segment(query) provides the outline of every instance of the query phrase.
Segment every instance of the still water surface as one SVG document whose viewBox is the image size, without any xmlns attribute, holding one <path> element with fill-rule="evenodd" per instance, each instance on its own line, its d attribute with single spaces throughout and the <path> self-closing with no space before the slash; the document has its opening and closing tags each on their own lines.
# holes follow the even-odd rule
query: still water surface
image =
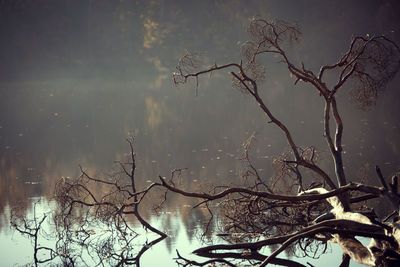
<svg viewBox="0 0 400 267">
<path fill-rule="evenodd" d="M 202 238 L 201 234 L 202 232 L 201 225 L 205 223 L 204 218 L 197 218 L 195 223 L 190 224 L 187 211 L 182 210 L 182 207 L 176 209 L 151 215 L 150 222 L 153 226 L 157 227 L 167 233 L 168 237 L 148 250 L 141 259 L 141 266 L 178 266 L 174 258 L 176 258 L 176 249 L 178 249 L 180 254 L 185 257 L 194 260 L 202 261 L 205 260 L 190 253 L 204 244 L 221 243 L 225 242 L 213 234 L 207 238 Z M 10 212 L 10 208 L 8 205 L 1 216 L 2 220 L 2 228 L 0 232 L 0 236 L 1 266 L 31 266 L 33 263 L 33 245 L 32 241 L 10 227 L 6 220 Z M 298 261 L 304 264 L 310 263 L 316 266 L 338 266 L 341 262 L 341 249 L 335 245 L 330 245 L 326 253 L 316 260 L 299 258 Z M 25 213 L 28 218 L 33 218 L 33 208 L 39 218 L 43 213 L 51 217 L 52 212 L 51 204 L 43 197 L 35 197 L 28 200 L 35 204 Z M 157 235 L 146 233 L 140 225 L 132 228 L 140 234 L 137 245 L 139 251 L 144 241 L 149 241 L 158 237 Z M 39 236 L 39 245 L 51 247 L 54 246 L 55 239 L 45 238 L 48 234 Z M 45 223 L 43 228 L 50 236 L 54 229 L 49 223 Z M 88 257 L 83 256 L 86 266 L 94 266 L 97 264 Z M 55 259 L 49 263 L 43 264 L 43 266 L 53 266 L 60 262 Z M 350 266 L 362 266 L 352 261 L 351 260 Z M 292 255 L 288 258 L 296 260 Z M 369 240 L 363 240 L 365 243 Z M 96 230 L 101 232 L 101 229 Z"/>
<path fill-rule="evenodd" d="M 252 149 L 251 158 L 261 175 L 268 180 L 272 174 L 271 161 L 287 149 L 286 141 L 277 130 L 266 123 L 264 115 L 249 97 L 231 88 L 231 78 L 223 73 L 201 79 L 198 94 L 194 94 L 195 83 L 176 89 L 170 77 L 180 57 L 187 52 L 204 52 L 212 65 L 240 61 L 240 47 L 248 38 L 246 28 L 250 18 L 257 15 L 270 19 L 282 19 L 299 24 L 304 35 L 301 43 L 289 48 L 288 52 L 295 62 L 303 62 L 307 68 L 318 70 L 322 64 L 334 64 L 347 48 L 351 35 L 384 34 L 399 43 L 399 26 L 398 5 L 395 1 L 315 1 L 311 6 L 308 0 L 290 1 L 173 1 L 0 1 L 0 38 L 4 38 L 1 43 L 0 61 L 0 266 L 20 266 L 33 261 L 31 241 L 11 229 L 9 223 L 10 207 L 23 204 L 26 214 L 32 215 L 34 201 L 42 200 L 36 207 L 39 212 L 51 212 L 46 201 L 53 193 L 55 181 L 62 177 L 79 177 L 79 164 L 92 175 L 110 176 L 113 172 L 113 162 L 126 158 L 127 145 L 124 139 L 132 135 L 136 136 L 137 176 L 142 187 L 160 175 L 167 176 L 172 168 L 189 168 L 182 184 L 189 186 L 211 181 L 215 184 L 228 184 L 239 180 L 242 168 L 242 143 L 255 131 L 257 140 Z M 380 98 L 373 110 L 364 112 L 356 109 L 344 91 L 339 98 L 345 126 L 343 141 L 348 174 L 355 181 L 366 179 L 375 182 L 374 166 L 379 165 L 389 174 L 400 170 L 400 111 L 397 79 Z M 276 116 L 288 125 L 297 143 L 306 146 L 313 145 L 319 150 L 321 159 L 330 159 L 322 133 L 323 104 L 320 97 L 300 82 L 295 88 L 285 66 L 267 59 L 267 80 L 259 86 L 266 103 Z M 175 248 L 190 259 L 192 250 L 202 245 L 198 238 L 205 216 L 199 211 L 191 211 L 181 199 L 171 199 L 169 207 L 160 214 L 151 213 L 149 208 L 146 215 L 154 225 L 165 231 L 170 236 L 147 251 L 142 258 L 143 266 L 174 266 Z M 331 253 L 311 262 L 316 266 L 338 266 L 341 260 L 341 251 L 333 245 Z M 322 163 L 328 174 L 333 172 L 332 165 Z M 224 242 L 214 235 L 213 242 Z"/>
<path fill-rule="evenodd" d="M 1 170 L 0 220 L 1 230 L 0 243 L 2 254 L 2 266 L 20 266 L 33 261 L 31 241 L 11 229 L 8 222 L 10 206 L 20 205 L 25 199 L 26 214 L 32 214 L 33 204 L 38 198 L 44 200 L 35 207 L 42 212 L 50 212 L 45 199 L 53 193 L 56 180 L 62 177 L 71 178 L 79 176 L 79 164 L 92 175 L 111 176 L 116 170 L 112 163 L 126 158 L 127 143 L 123 139 L 131 134 L 135 135 L 138 183 L 143 188 L 160 175 L 167 176 L 172 168 L 189 168 L 182 180 L 183 185 L 194 188 L 201 183 L 228 184 L 239 180 L 242 168 L 242 142 L 252 134 L 251 130 L 257 131 L 257 140 L 250 155 L 261 175 L 267 179 L 272 175 L 271 161 L 281 152 L 286 143 L 275 130 L 263 123 L 264 119 L 249 99 L 227 87 L 215 92 L 205 88 L 198 96 L 186 95 L 172 86 L 163 91 L 142 91 L 140 87 L 122 82 L 75 81 L 3 84 L 0 92 L 3 98 L 10 100 L 1 107 L 4 111 L 12 111 L 8 117 L 3 117 L 1 132 L 2 153 L 0 158 Z M 146 208 L 146 214 L 154 225 L 165 231 L 170 236 L 148 250 L 142 258 L 143 266 L 175 266 L 176 248 L 184 257 L 193 258 L 190 252 L 202 245 L 199 239 L 201 224 L 207 219 L 200 211 L 189 211 L 192 204 L 172 197 L 168 209 L 161 214 L 155 214 Z M 363 159 L 377 156 L 372 149 L 360 157 L 358 150 L 351 150 L 361 144 L 350 137 L 346 139 L 349 151 L 345 156 L 362 167 Z M 312 132 L 320 128 L 317 105 L 306 112 L 301 121 L 295 121 L 293 125 L 307 125 L 306 129 Z M 313 262 L 318 266 L 326 262 L 327 266 L 338 266 L 341 260 L 340 248 L 332 246 L 332 252 L 318 260 L 299 260 Z M 298 134 L 303 128 L 294 128 L 294 135 L 306 143 L 312 136 Z M 311 138 L 317 146 L 325 143 L 322 138 Z M 228 92 L 230 96 L 227 105 L 220 102 Z M 368 135 L 364 120 L 357 121 L 365 129 L 364 134 Z M 387 162 L 386 166 L 396 168 L 398 163 Z M 220 243 L 224 241 L 212 235 L 213 242 Z M 21 109 L 14 109 L 19 102 Z M 386 152 L 387 158 L 393 158 Z M 353 261 L 351 266 L 357 266 Z"/>
</svg>

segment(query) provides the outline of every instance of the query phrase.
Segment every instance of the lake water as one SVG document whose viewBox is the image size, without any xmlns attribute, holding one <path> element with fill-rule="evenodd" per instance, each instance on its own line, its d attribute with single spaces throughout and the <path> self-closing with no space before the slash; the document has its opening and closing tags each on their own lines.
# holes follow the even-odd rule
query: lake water
<svg viewBox="0 0 400 267">
<path fill-rule="evenodd" d="M 23 202 L 28 216 L 32 211 L 32 199 L 51 196 L 57 179 L 79 177 L 79 164 L 93 176 L 104 177 L 112 176 L 116 171 L 115 161 L 122 161 L 127 155 L 128 148 L 125 138 L 134 134 L 137 165 L 137 177 L 142 188 L 157 179 L 158 175 L 167 176 L 173 168 L 188 168 L 181 184 L 194 188 L 206 182 L 219 185 L 239 182 L 244 165 L 242 144 L 252 133 L 256 131 L 256 142 L 252 148 L 251 157 L 261 175 L 267 179 L 272 175 L 272 160 L 287 146 L 277 130 L 264 123 L 264 118 L 250 99 L 226 86 L 216 93 L 207 87 L 197 97 L 192 94 L 183 93 L 171 85 L 163 91 L 144 90 L 139 86 L 119 81 L 113 83 L 85 80 L 69 80 L 31 83 L 2 84 L 0 92 L 3 101 L 2 112 L 1 132 L 0 221 L 1 228 L 0 245 L 2 266 L 20 266 L 33 261 L 32 242 L 9 228 L 8 219 L 9 207 Z M 171 204 L 161 217 L 148 212 L 149 219 L 171 236 L 146 251 L 142 259 L 144 266 L 175 266 L 176 248 L 187 258 L 192 258 L 191 252 L 202 245 L 193 233 L 201 228 L 200 223 L 204 218 L 198 215 L 181 214 L 187 204 L 171 198 Z M 389 139 L 382 140 L 372 129 L 379 126 L 387 136 L 397 136 L 398 122 L 388 125 L 381 121 L 364 119 L 365 113 L 351 114 L 358 124 L 348 125 L 352 132 L 362 132 L 363 138 L 357 139 L 351 135 L 346 137 L 346 150 L 345 159 L 354 163 L 354 170 L 362 170 L 361 175 L 373 176 L 373 167 L 363 164 L 369 160 L 381 162 L 386 170 L 395 170 L 400 163 L 393 160 L 397 146 Z M 319 131 L 321 124 L 316 111 L 322 106 L 315 105 L 308 111 L 301 109 L 306 114 L 292 124 L 300 126 L 294 129 L 294 133 L 301 142 L 308 143 L 312 138 L 317 147 L 324 147 L 322 135 L 318 138 L 300 134 L 302 130 Z M 331 262 L 341 263 L 341 251 L 333 245 L 332 252 L 318 260 L 299 260 L 314 262 L 316 267 L 325 262 L 327 266 L 334 266 Z M 220 104 L 226 93 L 231 95 L 228 102 Z M 322 148 L 321 157 L 330 158 Z M 370 140 L 373 145 L 366 146 L 364 139 Z M 386 147 L 390 153 L 381 153 Z M 224 241 L 215 238 L 216 243 Z M 164 225 L 167 216 L 168 225 Z"/>
<path fill-rule="evenodd" d="M 183 217 L 180 210 L 172 210 L 160 214 L 151 216 L 150 221 L 152 225 L 161 229 L 168 234 L 168 237 L 148 250 L 140 259 L 141 266 L 178 266 L 174 258 L 177 258 L 176 249 L 178 249 L 180 254 L 188 259 L 201 261 L 205 260 L 190 253 L 206 242 L 208 244 L 213 243 L 224 243 L 223 240 L 215 236 L 202 240 L 201 236 L 202 230 L 200 226 L 205 221 L 198 218 L 193 224 L 188 223 L 188 213 Z M 2 215 L 2 228 L 0 234 L 1 266 L 29 266 L 33 264 L 33 247 L 32 240 L 22 235 L 9 226 L 6 220 L 11 209 L 7 206 Z M 341 251 L 339 247 L 335 245 L 330 245 L 328 249 L 328 253 L 323 255 L 317 260 L 298 258 L 298 262 L 305 264 L 310 263 L 316 266 L 338 266 L 341 261 Z M 36 213 L 38 217 L 45 213 L 50 216 L 53 211 L 45 199 L 41 197 L 30 198 L 31 203 L 35 203 Z M 158 236 L 144 232 L 142 226 L 135 228 L 141 235 L 138 239 L 137 245 L 140 250 L 143 240 L 150 240 Z M 45 238 L 47 235 L 39 236 L 39 245 L 53 247 L 55 240 Z M 89 266 L 97 265 L 87 256 L 85 264 Z M 45 223 L 43 228 L 49 233 L 53 231 L 51 226 Z M 28 209 L 26 215 L 29 219 L 33 217 L 33 209 Z M 51 266 L 60 262 L 56 259 L 44 265 Z M 352 261 L 350 266 L 362 266 Z M 289 257 L 294 260 L 297 258 Z"/>
<path fill-rule="evenodd" d="M 9 207 L 23 203 L 28 215 L 32 213 L 32 200 L 52 196 L 56 181 L 62 177 L 66 179 L 79 177 L 79 164 L 93 177 L 111 177 L 117 170 L 115 163 L 127 157 L 128 145 L 124 139 L 130 135 L 135 135 L 135 145 L 138 183 L 141 188 L 157 180 L 158 175 L 167 176 L 173 168 L 187 168 L 181 184 L 194 190 L 206 182 L 219 185 L 239 182 L 245 163 L 240 160 L 243 155 L 242 143 L 253 133 L 249 129 L 256 131 L 256 141 L 252 148 L 250 156 L 261 175 L 267 179 L 272 175 L 272 162 L 275 156 L 280 154 L 286 145 L 276 130 L 263 123 L 264 118 L 252 101 L 245 96 L 227 87 L 216 93 L 206 88 L 197 97 L 192 94 L 182 96 L 182 92 L 171 86 L 162 91 L 145 90 L 120 81 L 110 84 L 84 80 L 70 80 L 50 82 L 2 84 L 0 92 L 4 103 L 2 107 L 3 113 L 1 128 L 1 188 L 0 201 L 2 261 L 4 266 L 21 265 L 32 261 L 32 244 L 28 239 L 11 230 L 8 223 Z M 142 259 L 145 266 L 156 266 L 160 263 L 175 266 L 176 248 L 190 259 L 193 255 L 189 253 L 201 245 L 195 234 L 205 219 L 200 212 L 189 213 L 188 204 L 170 195 L 170 205 L 161 217 L 146 210 L 146 215 L 170 236 L 146 252 Z M 369 159 L 378 159 L 386 170 L 396 169 L 400 162 L 391 161 L 397 150 L 391 140 L 383 140 L 369 129 L 380 126 L 387 135 L 397 135 L 397 124 L 391 124 L 391 129 L 381 121 L 363 119 L 364 113 L 350 114 L 361 119 L 356 120 L 365 137 L 378 142 L 367 150 L 363 139 L 354 140 L 352 135 L 347 136 L 345 159 L 354 162 L 355 170 L 362 169 L 361 175 L 374 176 L 372 167 L 364 164 Z M 316 110 L 321 107 L 317 105 L 293 125 L 309 125 L 309 132 L 317 131 L 321 127 Z M 326 258 L 328 266 L 332 261 L 341 262 L 341 251 L 334 248 L 332 253 L 315 262 L 316 267 Z M 307 143 L 311 137 L 299 134 L 302 128 L 293 130 L 300 141 Z M 321 138 L 312 138 L 317 147 L 323 147 L 325 141 Z M 227 93 L 232 95 L 229 102 L 221 105 L 220 101 Z M 390 146 L 389 153 L 374 153 Z M 321 157 L 329 158 L 322 148 Z M 224 242 L 215 237 L 215 242 Z"/>
<path fill-rule="evenodd" d="M 187 168 L 180 184 L 195 191 L 205 184 L 222 185 L 240 183 L 245 165 L 243 161 L 243 144 L 254 132 L 256 137 L 251 149 L 250 158 L 263 179 L 270 180 L 273 175 L 272 161 L 287 150 L 288 146 L 280 131 L 270 125 L 250 96 L 233 89 L 231 78 L 226 71 L 200 78 L 198 85 L 194 81 L 177 88 L 171 79 L 178 60 L 188 51 L 202 54 L 206 66 L 241 61 L 241 47 L 249 37 L 246 31 L 249 20 L 255 15 L 286 20 L 299 24 L 303 33 L 301 42 L 285 48 L 292 60 L 317 73 L 322 64 L 334 64 L 347 49 L 350 38 L 355 35 L 383 34 L 400 43 L 398 5 L 396 1 L 315 1 L 310 5 L 309 0 L 289 1 L 262 0 L 250 1 L 107 1 L 79 0 L 63 1 L 43 0 L 39 1 L 0 1 L 0 266 L 19 266 L 33 262 L 32 242 L 9 227 L 10 207 L 19 207 L 28 217 L 32 215 L 35 201 L 37 213 L 52 213 L 55 209 L 49 204 L 57 179 L 74 179 L 80 175 L 79 165 L 94 177 L 113 178 L 118 169 L 115 163 L 125 159 L 129 150 L 126 138 L 135 136 L 138 187 L 142 188 L 156 180 L 159 175 L 168 177 L 172 169 Z M 353 182 L 363 180 L 376 185 L 375 165 L 379 165 L 388 177 L 400 169 L 400 109 L 397 77 L 379 97 L 376 106 L 365 112 L 354 107 L 346 88 L 337 97 L 345 127 L 343 141 L 346 172 Z M 297 144 L 316 147 L 323 170 L 333 174 L 331 159 L 322 133 L 323 102 L 321 97 L 300 81 L 295 87 L 294 80 L 288 73 L 285 65 L 277 63 L 273 56 L 260 61 L 267 67 L 267 79 L 258 87 L 270 110 L 288 126 Z M 154 213 L 149 204 L 142 211 L 151 222 L 170 236 L 149 249 L 142 257 L 143 266 L 175 266 L 176 248 L 187 258 L 192 258 L 191 252 L 203 244 L 198 238 L 208 214 L 200 209 L 190 210 L 195 203 L 170 195 L 169 204 L 161 213 Z M 332 253 L 323 256 L 318 260 L 306 260 L 317 266 L 337 266 L 341 260 L 341 251 L 332 245 Z M 214 234 L 209 235 L 215 243 L 225 242 Z M 327 74 L 328 83 L 337 80 Z M 146 238 L 138 226 L 142 238 Z"/>
</svg>

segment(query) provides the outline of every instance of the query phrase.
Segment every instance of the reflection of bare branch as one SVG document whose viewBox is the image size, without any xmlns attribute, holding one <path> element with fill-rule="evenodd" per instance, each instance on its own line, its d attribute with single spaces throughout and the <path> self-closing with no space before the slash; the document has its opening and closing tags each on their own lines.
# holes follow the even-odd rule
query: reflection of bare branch
<svg viewBox="0 0 400 267">
<path fill-rule="evenodd" d="M 191 260 L 189 260 L 185 258 L 179 254 L 178 250 L 176 250 L 176 251 L 178 258 L 176 258 L 176 263 L 177 261 L 178 266 L 208 266 L 211 264 L 215 265 L 215 263 L 222 263 L 228 266 L 235 266 L 235 265 L 226 260 L 222 259 L 216 259 L 208 260 L 204 262 L 199 262 Z"/>
<path fill-rule="evenodd" d="M 35 266 L 38 266 L 38 264 L 49 262 L 53 260 L 53 259 L 57 257 L 57 253 L 52 248 L 39 245 L 39 239 L 41 235 L 45 235 L 45 233 L 40 233 L 44 231 L 42 225 L 45 221 L 48 216 L 44 214 L 40 219 L 36 217 L 36 203 L 34 203 L 33 214 L 33 219 L 28 219 L 23 213 L 19 212 L 17 208 L 11 209 L 11 217 L 10 221 L 13 228 L 23 235 L 26 235 L 33 240 L 33 246 L 34 254 L 33 252 Z M 39 259 L 38 254 L 48 252 L 48 257 L 45 259 Z"/>
</svg>

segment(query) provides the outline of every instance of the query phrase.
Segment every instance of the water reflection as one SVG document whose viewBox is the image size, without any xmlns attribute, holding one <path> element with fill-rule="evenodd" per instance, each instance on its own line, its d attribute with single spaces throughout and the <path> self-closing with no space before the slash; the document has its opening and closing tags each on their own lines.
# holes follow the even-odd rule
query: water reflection
<svg viewBox="0 0 400 267">
<path fill-rule="evenodd" d="M 202 229 L 199 225 L 205 222 L 204 218 L 200 210 L 194 213 L 189 211 L 186 205 L 183 210 L 173 210 L 156 214 L 151 217 L 150 222 L 154 226 L 164 230 L 169 236 L 164 240 L 155 246 L 151 247 L 143 256 L 141 260 L 142 266 L 173 266 L 177 266 L 175 259 L 177 256 L 175 248 L 179 247 L 179 253 L 184 256 L 194 260 L 203 261 L 191 253 L 202 245 L 201 238 Z M 1 230 L 0 248 L 3 252 L 2 259 L 3 266 L 21 266 L 33 262 L 33 245 L 30 239 L 13 231 L 9 231 L 7 227 Z M 340 264 L 341 260 L 336 253 L 340 253 L 340 247 L 333 246 L 328 249 L 328 254 L 320 256 L 322 257 L 316 261 L 310 260 L 295 259 L 305 264 L 308 262 L 317 264 L 326 264 L 326 266 L 336 266 Z M 43 198 L 30 198 L 29 201 L 35 204 L 36 213 L 39 218 L 45 214 L 50 218 L 52 213 L 49 210 L 50 203 Z M 55 233 L 52 225 L 46 221 L 44 224 L 44 229 L 48 233 L 44 236 L 40 236 L 39 241 L 41 245 L 51 247 L 55 245 L 55 239 L 50 238 Z M 143 237 L 149 233 L 144 232 L 142 227 L 133 225 L 133 230 L 137 233 L 142 234 L 141 239 L 137 238 L 133 250 L 137 251 L 145 240 Z M 212 238 L 215 243 L 223 243 L 223 239 L 215 236 L 208 239 L 207 244 L 211 244 Z M 27 218 L 33 218 L 34 209 L 32 205 L 26 212 Z M 104 229 L 93 229 L 92 235 L 99 233 L 105 233 Z M 84 259 L 87 264 L 94 264 L 87 254 Z M 10 208 L 8 205 L 3 214 L 10 215 Z M 362 266 L 352 262 L 350 266 Z M 61 262 L 56 260 L 51 262 L 53 264 Z M 151 236 L 146 237 L 151 239 Z"/>
<path fill-rule="evenodd" d="M 139 261 L 138 257 L 141 253 L 146 252 L 142 262 L 146 266 L 150 263 L 161 263 L 167 262 L 167 266 L 175 265 L 173 259 L 176 255 L 176 245 L 183 246 L 180 250 L 181 255 L 188 255 L 201 244 L 204 238 L 211 239 L 209 234 L 206 238 L 201 234 L 206 230 L 202 227 L 208 223 L 208 212 L 203 212 L 203 209 L 198 209 L 192 212 L 189 204 L 183 204 L 179 210 L 169 209 L 159 212 L 154 211 L 147 215 L 150 224 L 168 234 L 162 244 L 156 244 L 161 240 L 157 234 L 150 232 L 143 227 L 133 215 L 128 220 L 128 225 L 116 227 L 96 216 L 93 220 L 89 219 L 83 210 L 76 210 L 80 214 L 77 221 L 65 224 L 68 218 L 62 217 L 63 222 L 58 222 L 58 213 L 60 209 L 56 202 L 47 200 L 43 197 L 28 198 L 24 203 L 30 203 L 31 207 L 27 208 L 20 203 L 12 207 L 8 206 L 3 214 L 7 217 L 13 226 L 11 232 L 3 231 L 0 246 L 16 247 L 21 242 L 25 243 L 23 253 L 24 257 L 17 257 L 11 253 L 2 259 L 2 262 L 21 265 L 26 263 L 71 264 L 94 266 L 100 263 L 109 266 L 114 266 L 118 263 L 132 264 Z M 146 254 L 148 249 L 150 255 L 157 253 L 157 257 L 152 257 Z M 148 206 L 143 210 L 151 210 Z M 174 204 L 175 208 L 180 206 Z M 185 203 L 181 199 L 180 203 Z M 153 244 L 157 246 L 153 249 Z"/>
</svg>

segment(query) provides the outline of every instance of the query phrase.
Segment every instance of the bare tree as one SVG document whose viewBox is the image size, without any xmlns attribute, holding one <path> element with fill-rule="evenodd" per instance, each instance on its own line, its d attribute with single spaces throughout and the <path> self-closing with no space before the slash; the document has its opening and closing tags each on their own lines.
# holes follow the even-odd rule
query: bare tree
<svg viewBox="0 0 400 267">
<path fill-rule="evenodd" d="M 135 174 L 136 164 L 132 138 L 127 140 L 130 148 L 129 158 L 128 162 L 119 162 L 121 172 L 108 179 L 102 179 L 91 177 L 85 170 L 81 169 L 82 174 L 78 179 L 71 181 L 60 179 L 56 187 L 55 197 L 58 205 L 58 212 L 53 217 L 60 235 L 58 240 L 64 244 L 60 247 L 72 249 L 78 247 L 84 249 L 97 265 L 110 265 L 114 266 L 133 265 L 140 266 L 140 258 L 150 247 L 164 239 L 167 235 L 150 224 L 141 214 L 139 207 L 145 197 L 156 184 L 153 184 L 139 192 L 136 188 L 137 184 Z M 146 240 L 139 251 L 137 249 L 138 245 L 135 241 L 139 235 L 131 225 L 136 221 L 147 230 L 159 236 L 150 241 Z M 95 234 L 96 229 L 103 233 L 92 239 L 91 235 Z M 95 189 L 101 187 L 100 191 Z"/>
<path fill-rule="evenodd" d="M 225 235 L 229 237 L 236 233 L 242 234 L 241 242 L 227 245 L 214 245 L 198 249 L 194 253 L 206 257 L 217 259 L 246 259 L 264 266 L 272 262 L 282 251 L 290 249 L 305 256 L 317 257 L 325 251 L 327 242 L 336 242 L 342 247 L 344 256 L 342 266 L 348 265 L 349 258 L 368 266 L 400 264 L 398 228 L 396 223 L 399 211 L 399 196 L 397 192 L 397 176 L 393 177 L 392 181 L 388 186 L 378 166 L 377 175 L 383 187 L 379 187 L 349 182 L 344 169 L 342 139 L 344 129 L 336 98 L 337 93 L 342 90 L 349 90 L 354 101 L 360 108 L 365 109 L 374 105 L 379 94 L 392 79 L 400 68 L 400 50 L 397 44 L 384 36 L 359 36 L 352 39 L 348 51 L 334 64 L 321 66 L 319 73 L 314 73 L 302 63 L 298 66 L 290 59 L 286 51 L 287 45 L 296 41 L 302 36 L 298 26 L 279 20 L 270 21 L 255 17 L 249 25 L 250 40 L 243 45 L 243 60 L 222 65 L 216 65 L 201 68 L 197 55 L 187 54 L 181 59 L 173 76 L 175 84 L 184 84 L 191 78 L 196 79 L 196 84 L 200 76 L 223 70 L 229 69 L 235 87 L 248 94 L 254 99 L 268 119 L 268 122 L 278 127 L 286 138 L 290 151 L 275 161 L 275 167 L 278 171 L 273 183 L 268 184 L 249 160 L 247 147 L 244 158 L 248 161 L 247 181 L 252 178 L 253 183 L 244 187 L 234 188 L 230 187 L 213 193 L 202 193 L 186 192 L 164 182 L 163 185 L 171 191 L 190 197 L 202 199 L 204 203 L 218 200 L 225 227 Z M 316 150 L 312 147 L 302 147 L 297 145 L 288 127 L 274 115 L 261 96 L 259 85 L 265 76 L 265 70 L 260 59 L 266 55 L 274 55 L 286 66 L 289 73 L 296 78 L 295 85 L 300 82 L 308 84 L 315 92 L 321 96 L 325 104 L 323 133 L 331 155 L 335 172 L 334 176 L 328 174 L 318 163 Z M 387 218 L 381 222 L 371 211 L 359 210 L 355 204 L 368 199 L 386 197 L 393 205 L 392 224 Z M 371 237 L 372 241 L 369 246 L 363 246 L 355 236 Z M 268 246 L 275 246 L 275 251 L 268 256 L 260 254 L 260 250 Z M 324 80 L 327 72 L 336 75 L 336 82 L 331 84 Z M 318 178 L 308 184 L 302 178 L 311 174 Z"/>
<path fill-rule="evenodd" d="M 52 250 L 50 259 L 61 257 L 66 265 L 80 264 L 85 261 L 83 254 L 90 257 L 96 265 L 140 265 L 140 258 L 147 249 L 165 238 L 166 234 L 151 225 L 141 214 L 140 207 L 151 192 L 162 193 L 164 202 L 168 192 L 199 200 L 195 207 L 205 206 L 212 216 L 217 215 L 223 229 L 217 235 L 225 240 L 223 244 L 208 245 L 195 250 L 195 254 L 208 259 L 202 262 L 189 259 L 177 252 L 176 262 L 181 266 L 205 266 L 218 264 L 236 266 L 244 262 L 254 265 L 265 266 L 270 263 L 286 266 L 305 266 L 295 261 L 278 257 L 281 252 L 285 251 L 301 257 L 317 258 L 327 251 L 328 242 L 338 243 L 343 249 L 343 261 L 341 266 L 348 266 L 350 258 L 362 264 L 370 266 L 396 266 L 400 264 L 399 203 L 397 176 L 393 176 L 389 184 L 378 166 L 375 171 L 382 187 L 348 181 L 344 167 L 342 139 L 344 129 L 336 98 L 338 91 L 348 90 L 359 107 L 364 109 L 372 106 L 381 92 L 398 71 L 400 63 L 400 49 L 395 43 L 383 36 L 353 37 L 348 50 L 336 63 L 322 66 L 317 74 L 311 71 L 302 62 L 298 67 L 286 53 L 288 44 L 298 41 L 301 35 L 300 27 L 280 20 L 270 21 L 256 18 L 251 21 L 249 28 L 250 40 L 243 45 L 243 60 L 200 68 L 201 55 L 187 54 L 181 59 L 173 76 L 175 84 L 183 84 L 193 77 L 197 83 L 200 76 L 223 70 L 229 69 L 234 86 L 253 98 L 270 123 L 279 129 L 289 145 L 289 150 L 273 161 L 275 175 L 272 180 L 262 176 L 250 159 L 251 136 L 245 144 L 243 158 L 247 165 L 242 186 L 216 186 L 208 190 L 192 192 L 180 187 L 177 180 L 183 169 L 172 171 L 169 179 L 160 176 L 158 181 L 138 191 L 135 173 L 135 157 L 132 138 L 128 140 L 130 151 L 128 162 L 119 162 L 120 173 L 108 178 L 91 177 L 82 167 L 80 176 L 77 180 L 59 179 L 55 193 L 57 211 L 52 218 L 58 233 L 56 248 Z M 260 60 L 265 54 L 278 57 L 289 73 L 296 78 L 295 85 L 301 82 L 305 83 L 320 96 L 326 107 L 321 111 L 324 117 L 323 132 L 335 171 L 333 175 L 322 168 L 315 147 L 300 147 L 288 127 L 276 117 L 260 95 L 260 83 L 265 77 L 265 70 Z M 392 206 L 393 211 L 382 219 L 377 218 L 373 211 L 360 204 L 367 200 L 385 198 Z M 132 225 L 136 221 L 158 237 L 145 243 L 140 250 L 135 250 L 134 241 L 138 235 Z M 27 234 L 37 241 L 37 233 L 46 217 L 29 226 L 24 219 L 14 222 L 14 227 L 23 234 Z M 336 76 L 336 82 L 328 83 L 325 79 L 327 71 Z M 364 246 L 356 237 L 366 237 L 371 239 L 370 246 Z M 35 240 L 35 252 L 39 249 Z M 20 228 L 21 222 L 26 228 Z M 307 177 L 315 177 L 312 181 Z"/>
<path fill-rule="evenodd" d="M 36 217 L 29 219 L 22 213 L 18 213 L 17 209 L 13 209 L 11 222 L 13 227 L 19 232 L 30 237 L 34 244 L 34 261 L 35 265 L 48 262 L 56 263 L 61 261 L 63 266 L 120 266 L 131 265 L 140 266 L 141 256 L 151 247 L 164 239 L 167 235 L 150 224 L 142 215 L 139 207 L 145 197 L 156 184 L 153 184 L 142 190 L 137 190 L 137 183 L 135 175 L 135 154 L 133 148 L 133 138 L 127 140 L 130 148 L 129 156 L 127 162 L 118 162 L 120 170 L 111 177 L 101 178 L 92 177 L 81 167 L 81 176 L 76 179 L 64 178 L 59 179 L 56 185 L 54 197 L 55 205 L 49 213 L 40 218 Z M 48 217 L 51 212 L 52 214 L 47 223 L 51 225 L 49 230 L 54 236 L 40 235 L 40 231 L 44 232 L 42 225 Z M 153 234 L 151 238 L 136 230 L 138 225 L 142 227 Z M 50 255 L 45 259 L 39 259 L 37 255 L 45 250 Z M 54 247 L 39 245 L 40 240 L 54 243 Z"/>
</svg>

